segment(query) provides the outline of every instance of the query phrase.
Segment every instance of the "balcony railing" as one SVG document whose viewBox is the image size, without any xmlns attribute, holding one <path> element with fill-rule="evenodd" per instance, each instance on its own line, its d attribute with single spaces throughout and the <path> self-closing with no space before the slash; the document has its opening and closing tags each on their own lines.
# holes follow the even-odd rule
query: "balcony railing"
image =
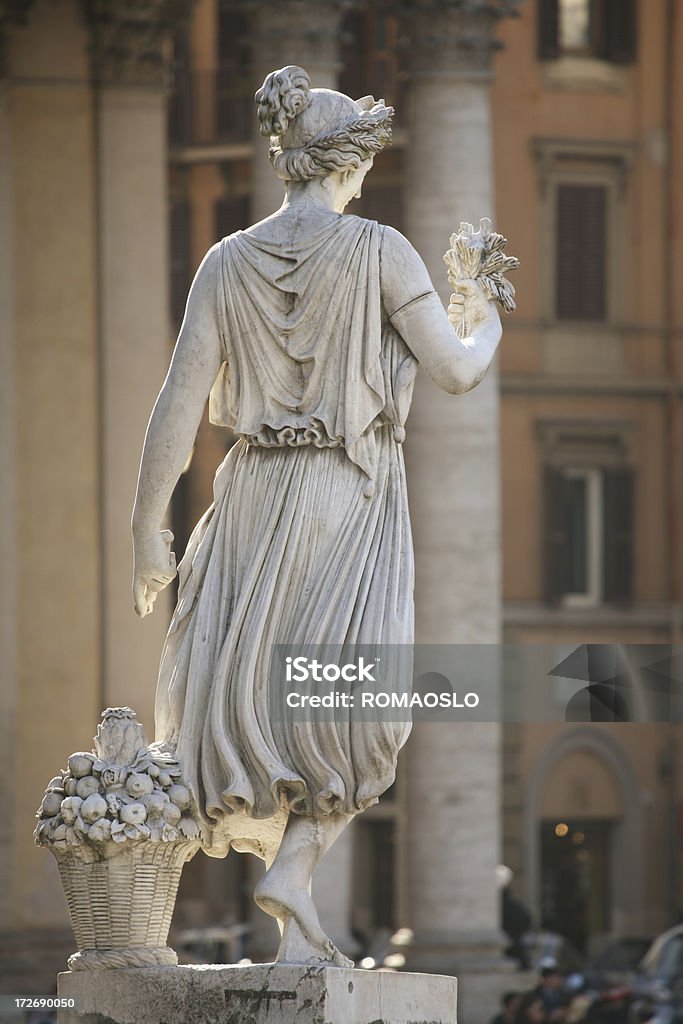
<svg viewBox="0 0 683 1024">
<path fill-rule="evenodd" d="M 255 108 L 253 98 L 253 83 L 237 68 L 228 65 L 207 71 L 190 71 L 180 68 L 176 71 L 174 86 L 169 105 L 169 141 L 172 146 L 185 146 L 243 142 L 249 140 L 255 117 Z"/>
</svg>

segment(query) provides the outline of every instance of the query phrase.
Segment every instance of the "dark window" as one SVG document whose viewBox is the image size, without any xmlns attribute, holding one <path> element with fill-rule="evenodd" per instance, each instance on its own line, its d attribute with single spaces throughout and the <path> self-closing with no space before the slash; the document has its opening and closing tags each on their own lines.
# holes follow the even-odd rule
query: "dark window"
<svg viewBox="0 0 683 1024">
<path fill-rule="evenodd" d="M 568 592 L 574 594 L 585 594 L 589 592 L 590 585 L 589 576 L 589 536 L 590 520 L 589 497 L 589 478 L 581 473 L 567 478 L 565 486 L 566 517 L 568 546 L 567 583 Z"/>
<path fill-rule="evenodd" d="M 191 220 L 190 201 L 185 197 L 172 200 L 170 211 L 170 291 L 171 314 L 173 327 L 177 330 L 182 322 L 191 279 Z"/>
<path fill-rule="evenodd" d="M 556 200 L 556 267 L 555 314 L 559 320 L 604 321 L 607 317 L 607 187 L 600 185 L 584 185 L 562 184 L 557 187 Z"/>
<path fill-rule="evenodd" d="M 168 106 L 168 132 L 171 145 L 182 145 L 191 141 L 192 121 L 192 102 L 189 43 L 187 33 L 181 31 L 174 40 L 173 63 L 173 83 Z"/>
<path fill-rule="evenodd" d="M 255 88 L 249 67 L 247 14 L 234 4 L 222 3 L 218 6 L 215 61 L 213 66 L 198 68 L 193 60 L 187 31 L 177 35 L 174 46 L 174 82 L 169 104 L 169 135 L 172 144 L 180 146 L 242 140 L 249 138 L 255 116 L 253 98 Z"/>
<path fill-rule="evenodd" d="M 248 139 L 255 120 L 255 109 L 253 97 L 256 86 L 262 84 L 252 82 L 250 63 L 248 14 L 236 4 L 221 2 L 218 8 L 218 65 L 215 73 L 214 88 L 214 136 L 218 140 Z"/>
<path fill-rule="evenodd" d="M 397 924 L 395 916 L 396 858 L 396 827 L 392 818 L 382 819 L 369 818 L 358 822 L 354 832 L 353 911 L 353 931 L 369 945 L 381 929 L 395 930 Z"/>
<path fill-rule="evenodd" d="M 616 63 L 628 64 L 635 60 L 636 50 L 636 0 L 539 0 L 538 17 L 538 55 L 541 60 L 553 60 L 564 54 L 594 57 Z"/>
<path fill-rule="evenodd" d="M 228 64 L 241 72 L 248 73 L 250 60 L 249 53 L 249 22 L 248 15 L 238 4 L 221 1 L 218 6 L 217 42 L 218 62 L 221 66 Z"/>
<path fill-rule="evenodd" d="M 632 599 L 633 567 L 634 486 L 632 469 L 628 467 L 578 468 L 548 466 L 544 470 L 544 554 L 543 559 L 545 600 L 550 603 L 596 604 L 603 601 L 610 603 L 626 603 Z"/>
<path fill-rule="evenodd" d="M 342 28 L 342 68 L 340 82 L 340 90 L 356 98 L 370 94 L 376 99 L 383 98 L 387 104 L 396 106 L 398 119 L 405 105 L 404 100 L 406 79 L 400 72 L 399 36 L 398 21 L 396 17 L 371 10 L 362 12 L 354 11 L 346 13 Z"/>
<path fill-rule="evenodd" d="M 402 210 L 402 191 L 399 184 L 380 183 L 378 187 L 371 184 L 371 172 L 363 186 L 362 197 L 359 205 L 352 211 L 370 220 L 374 220 L 382 224 L 389 225 L 401 231 L 403 227 Z"/>
<path fill-rule="evenodd" d="M 216 201 L 214 205 L 214 221 L 215 239 L 219 240 L 249 226 L 249 197 L 245 195 L 241 197 L 225 197 Z"/>
</svg>

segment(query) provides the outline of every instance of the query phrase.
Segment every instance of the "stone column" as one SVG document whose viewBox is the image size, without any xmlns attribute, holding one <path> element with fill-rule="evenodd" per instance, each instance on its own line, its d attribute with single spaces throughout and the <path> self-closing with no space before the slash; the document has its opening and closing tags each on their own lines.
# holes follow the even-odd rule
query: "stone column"
<svg viewBox="0 0 683 1024">
<path fill-rule="evenodd" d="M 500 521 L 498 418 L 498 374 L 494 364 L 481 385 L 468 395 L 453 397 L 439 391 L 425 376 L 420 374 L 408 426 L 407 457 L 410 505 L 416 553 L 416 641 L 420 644 L 497 644 L 500 637 Z M 493 873 L 500 856 L 500 725 L 423 724 L 415 726 L 407 751 L 406 773 L 411 823 L 408 833 L 408 902 L 416 941 L 408 962 L 412 969 L 461 973 L 472 968 L 487 970 L 500 961 L 499 896 Z M 406 157 L 405 212 L 408 237 L 422 255 L 445 304 L 450 292 L 442 257 L 461 219 L 477 223 L 482 216 L 494 217 L 489 87 L 495 23 L 505 4 L 472 0 L 448 3 L 424 2 L 410 7 L 409 35 L 412 46 L 411 106 Z"/>
<path fill-rule="evenodd" d="M 270 71 L 292 64 L 303 66 L 310 75 L 312 87 L 337 89 L 340 66 L 339 33 L 342 9 L 351 5 L 343 0 L 258 0 L 254 3 L 251 16 L 252 74 L 255 91 L 259 88 Z M 252 172 L 252 202 L 251 221 L 256 222 L 270 215 L 281 205 L 284 195 L 284 184 L 275 176 L 268 157 L 269 140 L 261 135 L 254 103 L 253 131 L 254 149 Z"/>
<path fill-rule="evenodd" d="M 146 424 L 168 366 L 173 340 L 168 310 L 167 154 L 165 95 L 167 84 L 166 50 L 171 6 L 166 0 L 149 0 L 142 4 L 129 1 L 114 5 L 93 1 L 87 8 L 95 86 L 96 122 L 96 200 L 100 273 L 98 327 L 101 356 L 101 491 L 103 556 L 102 579 L 102 622 L 104 678 L 102 704 L 133 705 L 149 731 L 153 732 L 153 703 L 160 653 L 168 622 L 169 590 L 158 597 L 153 615 L 141 623 L 134 614 L 131 595 L 132 559 L 130 517 Z"/>
</svg>

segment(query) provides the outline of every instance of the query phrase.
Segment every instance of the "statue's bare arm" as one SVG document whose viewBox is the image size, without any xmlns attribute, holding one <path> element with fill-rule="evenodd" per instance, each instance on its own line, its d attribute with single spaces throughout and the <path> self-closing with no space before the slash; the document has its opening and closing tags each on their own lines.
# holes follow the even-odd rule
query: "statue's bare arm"
<svg viewBox="0 0 683 1024">
<path fill-rule="evenodd" d="M 191 452 L 209 392 L 221 366 L 222 352 L 217 313 L 217 279 L 219 254 L 215 246 L 207 254 L 197 273 L 189 293 L 185 315 L 168 373 L 154 407 L 145 438 L 132 520 L 134 551 L 133 593 L 136 611 L 141 617 L 151 612 L 157 592 L 175 577 L 175 559 L 170 549 L 172 534 L 160 528 L 174 489 Z"/>
<path fill-rule="evenodd" d="M 475 281 L 461 281 L 446 312 L 420 256 L 403 236 L 392 228 L 386 227 L 382 246 L 381 283 L 383 304 L 393 324 L 430 378 L 444 391 L 453 394 L 469 391 L 481 381 L 493 358 L 502 334 L 502 329 L 497 309 Z M 468 330 L 467 337 L 461 340 L 456 333 L 455 326 L 464 310 Z"/>
</svg>

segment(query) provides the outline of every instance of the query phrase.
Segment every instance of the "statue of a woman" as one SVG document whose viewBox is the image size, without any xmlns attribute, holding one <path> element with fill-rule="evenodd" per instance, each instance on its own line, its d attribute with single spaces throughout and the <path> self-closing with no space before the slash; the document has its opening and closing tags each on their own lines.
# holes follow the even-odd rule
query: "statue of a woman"
<svg viewBox="0 0 683 1024">
<path fill-rule="evenodd" d="M 150 613 L 157 593 L 175 577 L 175 561 L 162 520 L 195 438 L 207 397 L 213 422 L 230 426 L 239 438 L 216 473 L 213 504 L 195 527 L 179 569 L 178 601 L 163 651 L 156 703 L 157 738 L 174 748 L 201 812 L 209 852 L 222 857 L 230 846 L 263 856 L 268 868 L 254 895 L 258 905 L 278 919 L 283 933 L 278 960 L 349 964 L 322 931 L 308 888 L 314 868 L 353 816 L 376 801 L 394 780 L 397 755 L 409 732 L 407 723 L 307 721 L 305 729 L 270 720 L 267 665 L 273 644 L 411 644 L 413 635 L 413 558 L 401 443 L 418 362 L 437 385 L 452 395 L 468 391 L 484 377 L 502 333 L 497 309 L 476 282 L 463 281 L 445 312 L 419 254 L 397 230 L 343 212 L 391 134 L 392 109 L 368 97 L 356 102 L 334 90 L 311 89 L 307 72 L 292 65 L 269 75 L 256 95 L 262 132 L 272 136 L 270 158 L 287 191 L 282 207 L 268 219 L 224 239 L 209 250 L 194 279 L 173 358 L 148 426 L 133 517 L 135 607 L 141 617 Z M 464 311 L 470 335 L 462 341 L 454 330 Z"/>
</svg>

